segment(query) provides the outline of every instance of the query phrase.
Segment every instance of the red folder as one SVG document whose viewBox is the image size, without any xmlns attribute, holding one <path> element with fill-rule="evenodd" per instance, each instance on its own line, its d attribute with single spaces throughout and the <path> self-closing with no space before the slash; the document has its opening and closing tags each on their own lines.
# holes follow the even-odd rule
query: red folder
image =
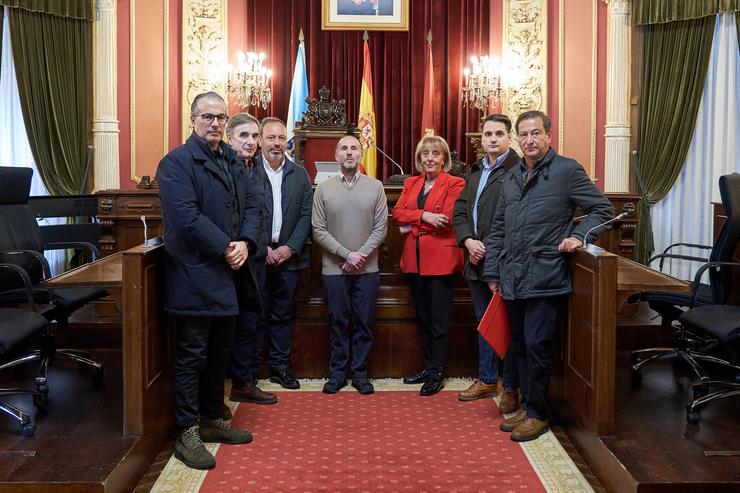
<svg viewBox="0 0 740 493">
<path fill-rule="evenodd" d="M 511 340 L 511 336 L 507 312 L 505 303 L 500 294 L 500 291 L 496 291 L 493 296 L 479 325 L 478 330 L 481 335 L 492 347 L 502 360 L 505 356 Z"/>
</svg>

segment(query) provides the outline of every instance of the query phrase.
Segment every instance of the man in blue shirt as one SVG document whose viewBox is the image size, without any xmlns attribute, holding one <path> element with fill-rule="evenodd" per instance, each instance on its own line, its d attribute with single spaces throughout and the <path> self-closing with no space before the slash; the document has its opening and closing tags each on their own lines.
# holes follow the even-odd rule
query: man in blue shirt
<svg viewBox="0 0 740 493">
<path fill-rule="evenodd" d="M 481 143 L 485 153 L 483 159 L 474 165 L 467 177 L 465 188 L 456 202 L 453 217 L 453 223 L 457 240 L 466 253 L 464 275 L 468 283 L 473 301 L 476 318 L 479 323 L 493 295 L 481 275 L 486 255 L 485 238 L 489 233 L 503 179 L 509 169 L 520 161 L 520 157 L 515 151 L 510 149 L 511 135 L 511 122 L 507 116 L 500 114 L 492 114 L 483 119 L 481 127 Z M 491 346 L 479 334 L 479 378 L 467 389 L 457 394 L 460 401 L 470 401 L 497 395 L 500 372 L 501 360 L 505 355 L 497 355 Z M 514 367 L 505 367 L 504 376 L 504 391 L 501 396 L 500 406 L 502 411 L 507 413 L 514 412 L 519 406 L 516 381 L 512 371 Z"/>
</svg>

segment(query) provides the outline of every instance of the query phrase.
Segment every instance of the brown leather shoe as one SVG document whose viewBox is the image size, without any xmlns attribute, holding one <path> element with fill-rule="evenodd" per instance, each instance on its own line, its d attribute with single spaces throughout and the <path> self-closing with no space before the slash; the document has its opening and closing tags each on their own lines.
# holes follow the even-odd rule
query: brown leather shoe
<svg viewBox="0 0 740 493">
<path fill-rule="evenodd" d="M 458 400 L 463 401 L 470 401 L 477 400 L 482 398 L 498 396 L 498 387 L 496 383 L 492 384 L 488 384 L 476 379 L 469 388 L 458 393 Z"/>
<path fill-rule="evenodd" d="M 498 405 L 500 411 L 504 414 L 509 414 L 514 412 L 519 409 L 519 398 L 518 391 L 514 390 L 510 387 L 506 387 L 500 395 L 500 399 Z"/>
<path fill-rule="evenodd" d="M 503 421 L 500 426 L 500 430 L 506 432 L 511 432 L 521 423 L 526 420 L 526 413 L 523 409 L 519 409 L 514 415 L 504 420 Z"/>
<path fill-rule="evenodd" d="M 523 442 L 533 440 L 537 438 L 548 431 L 549 427 L 548 421 L 528 417 L 514 428 L 510 437 L 512 441 Z"/>
<path fill-rule="evenodd" d="M 277 396 L 272 393 L 263 391 L 252 382 L 248 382 L 243 384 L 234 384 L 231 389 L 230 400 L 237 402 L 245 402 L 268 405 L 277 403 Z"/>
<path fill-rule="evenodd" d="M 231 411 L 229 406 L 225 403 L 224 402 L 222 409 L 222 418 L 227 421 L 232 419 L 233 415 Z"/>
</svg>

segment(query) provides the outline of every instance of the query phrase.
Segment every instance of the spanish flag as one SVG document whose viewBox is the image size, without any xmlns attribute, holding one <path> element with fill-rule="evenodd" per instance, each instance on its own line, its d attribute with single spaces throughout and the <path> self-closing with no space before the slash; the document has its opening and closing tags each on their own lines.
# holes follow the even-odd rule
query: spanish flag
<svg viewBox="0 0 740 493">
<path fill-rule="evenodd" d="M 361 164 L 368 176 L 376 178 L 376 168 L 377 160 L 375 144 L 376 142 L 376 122 L 373 107 L 373 97 L 371 68 L 369 47 L 367 41 L 368 37 L 366 31 L 364 37 L 364 67 L 359 107 L 358 126 L 360 133 L 360 142 L 364 151 Z"/>
</svg>

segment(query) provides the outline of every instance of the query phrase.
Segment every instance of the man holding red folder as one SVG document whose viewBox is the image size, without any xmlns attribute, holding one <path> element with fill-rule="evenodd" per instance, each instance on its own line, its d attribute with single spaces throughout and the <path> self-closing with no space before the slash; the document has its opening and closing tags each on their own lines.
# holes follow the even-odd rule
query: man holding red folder
<svg viewBox="0 0 740 493">
<path fill-rule="evenodd" d="M 522 161 L 505 175 L 490 235 L 487 239 L 484 276 L 492 292 L 499 291 L 506 303 L 512 340 L 507 355 L 508 363 L 516 364 L 523 409 L 501 423 L 502 431 L 511 432 L 512 441 L 527 441 L 535 439 L 549 430 L 547 397 L 557 316 L 565 295 L 572 291 L 567 254 L 581 246 L 588 231 L 612 218 L 615 211 L 610 203 L 594 185 L 578 162 L 559 155 L 550 147 L 551 131 L 550 119 L 541 111 L 527 111 L 518 116 L 515 127 L 524 156 Z M 588 216 L 573 229 L 573 214 L 577 206 Z"/>
<path fill-rule="evenodd" d="M 486 154 L 481 161 L 475 163 L 466 178 L 465 188 L 456 201 L 453 214 L 453 222 L 456 239 L 465 252 L 464 276 L 467 281 L 473 302 L 476 319 L 480 323 L 492 298 L 492 294 L 483 278 L 483 267 L 486 254 L 485 239 L 488 235 L 506 172 L 519 162 L 521 158 L 514 150 L 510 150 L 512 124 L 508 117 L 502 114 L 491 114 L 484 118 L 481 124 L 481 143 Z M 501 361 L 506 354 L 496 352 L 483 336 L 479 333 L 479 370 L 478 377 L 469 388 L 458 393 L 458 400 L 471 401 L 497 395 Z M 501 396 L 499 406 L 503 413 L 515 412 L 519 406 L 516 378 L 511 365 L 505 365 L 503 374 L 504 390 Z"/>
</svg>

